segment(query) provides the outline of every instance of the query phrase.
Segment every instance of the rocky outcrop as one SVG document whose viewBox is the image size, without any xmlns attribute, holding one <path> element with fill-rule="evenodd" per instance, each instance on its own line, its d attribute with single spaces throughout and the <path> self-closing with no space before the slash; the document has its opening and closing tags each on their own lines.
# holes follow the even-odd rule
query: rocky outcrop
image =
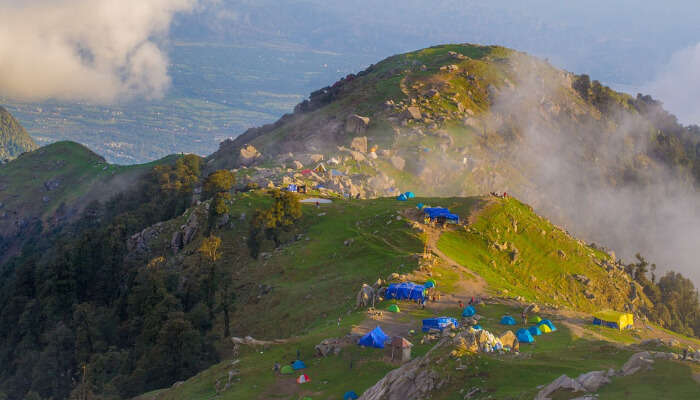
<svg viewBox="0 0 700 400">
<path fill-rule="evenodd" d="M 419 107 L 415 106 L 411 106 L 406 108 L 405 118 L 407 118 L 417 120 L 421 120 L 422 118 L 422 114 Z"/>
<path fill-rule="evenodd" d="M 445 383 L 438 372 L 434 371 L 430 363 L 431 360 L 429 356 L 432 350 L 426 356 L 415 359 L 406 364 L 401 367 L 390 372 L 373 386 L 368 389 L 360 396 L 359 400 L 404 400 L 425 399 L 429 393 L 441 387 Z M 432 349 L 434 349 L 440 346 L 439 344 Z"/>
<path fill-rule="evenodd" d="M 370 122 L 370 118 L 361 116 L 356 114 L 352 114 L 347 118 L 345 126 L 345 132 L 356 135 L 363 135 L 366 131 L 368 127 Z"/>
<path fill-rule="evenodd" d="M 393 166 L 397 169 L 402 171 L 404 169 L 406 162 L 402 157 L 396 156 L 391 156 L 390 160 Z"/>
<path fill-rule="evenodd" d="M 182 225 L 178 231 L 174 232 L 173 236 L 171 240 L 171 247 L 174 253 L 178 252 L 188 244 L 190 243 L 196 234 L 198 229 L 198 218 L 196 212 L 192 212 L 189 217 L 185 225 Z"/>
<path fill-rule="evenodd" d="M 140 232 L 133 234 L 127 241 L 127 249 L 129 253 L 147 253 L 150 251 L 149 244 L 152 240 L 157 239 L 162 231 L 163 223 L 158 223 L 154 225 L 144 229 Z"/>
<path fill-rule="evenodd" d="M 251 165 L 257 158 L 261 157 L 261 153 L 253 146 L 249 144 L 242 146 L 239 152 L 239 159 L 241 164 L 246 166 Z"/>
</svg>

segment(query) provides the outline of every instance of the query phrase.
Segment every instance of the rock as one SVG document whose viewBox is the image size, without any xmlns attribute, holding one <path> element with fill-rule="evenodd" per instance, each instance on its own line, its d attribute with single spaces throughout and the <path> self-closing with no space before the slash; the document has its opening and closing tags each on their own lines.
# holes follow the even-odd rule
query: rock
<svg viewBox="0 0 700 400">
<path fill-rule="evenodd" d="M 620 370 L 620 374 L 623 376 L 631 375 L 641 370 L 646 370 L 651 368 L 651 364 L 653 364 L 653 360 L 649 352 L 644 352 L 636 353 L 624 364 Z"/>
<path fill-rule="evenodd" d="M 335 338 L 325 339 L 319 344 L 314 347 L 318 355 L 322 357 L 326 357 L 330 355 L 337 355 L 341 352 L 342 348 L 342 340 Z"/>
<path fill-rule="evenodd" d="M 349 247 L 354 241 L 354 239 L 348 239 L 344 241 L 344 245 L 347 247 Z"/>
<path fill-rule="evenodd" d="M 323 161 L 324 157 L 322 154 L 314 154 L 310 155 L 311 162 L 317 163 L 321 161 Z"/>
<path fill-rule="evenodd" d="M 566 254 L 563 250 L 559 249 L 557 252 L 558 256 L 563 259 L 566 259 L 567 258 Z"/>
<path fill-rule="evenodd" d="M 354 137 L 351 143 L 351 148 L 359 152 L 366 153 L 368 145 L 367 139 L 366 135 L 361 137 Z"/>
<path fill-rule="evenodd" d="M 548 400 L 551 398 L 549 396 L 559 390 L 565 390 L 573 392 L 584 392 L 585 390 L 582 385 L 575 380 L 570 378 L 566 375 L 562 375 L 551 383 L 543 388 L 537 395 L 534 400 Z"/>
<path fill-rule="evenodd" d="M 346 133 L 357 135 L 362 135 L 365 133 L 370 122 L 370 118 L 361 116 L 356 114 L 353 114 L 348 117 L 346 121 L 345 128 Z"/>
<path fill-rule="evenodd" d="M 592 372 L 585 373 L 576 378 L 576 380 L 586 391 L 591 392 L 597 392 L 600 387 L 611 382 L 607 375 L 606 371 L 590 371 Z"/>
<path fill-rule="evenodd" d="M 402 171 L 404 168 L 406 163 L 404 158 L 397 156 L 391 156 L 390 160 L 393 166 L 397 169 Z"/>
<path fill-rule="evenodd" d="M 590 283 L 590 279 L 584 275 L 580 274 L 573 274 L 572 277 L 583 284 L 588 286 Z"/>
<path fill-rule="evenodd" d="M 433 98 L 433 97 L 437 97 L 441 94 L 440 93 L 437 89 L 431 88 L 426 93 L 426 97 Z"/>
<path fill-rule="evenodd" d="M 519 340 L 518 342 L 516 335 L 511 331 L 509 330 L 500 335 L 499 339 L 504 347 L 508 347 L 515 351 L 519 350 Z"/>
<path fill-rule="evenodd" d="M 427 354 L 426 356 L 412 360 L 401 367 L 391 371 L 374 385 L 368 389 L 360 396 L 359 400 L 409 400 L 426 399 L 431 392 L 440 388 L 444 383 L 443 379 L 438 372 L 435 371 L 430 364 L 430 359 Z"/>
<path fill-rule="evenodd" d="M 422 115 L 420 110 L 419 107 L 415 106 L 410 106 L 406 109 L 406 113 L 404 117 L 416 120 L 420 120 L 422 119 Z"/>
<path fill-rule="evenodd" d="M 248 144 L 243 146 L 240 150 L 240 156 L 239 158 L 242 164 L 247 166 L 252 164 L 257 158 L 261 157 L 261 155 L 254 146 Z"/>
<path fill-rule="evenodd" d="M 303 165 L 300 161 L 296 160 L 295 160 L 292 162 L 295 169 L 303 169 L 304 166 Z"/>
</svg>

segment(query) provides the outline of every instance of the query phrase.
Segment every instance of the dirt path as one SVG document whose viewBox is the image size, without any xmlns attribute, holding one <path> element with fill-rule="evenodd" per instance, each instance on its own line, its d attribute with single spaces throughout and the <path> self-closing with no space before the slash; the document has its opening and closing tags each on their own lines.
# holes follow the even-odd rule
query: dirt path
<svg viewBox="0 0 700 400">
<path fill-rule="evenodd" d="M 372 330 L 377 326 L 381 326 L 382 330 L 389 336 L 406 336 L 410 330 L 420 330 L 420 324 L 409 316 L 403 313 L 404 312 L 419 308 L 418 304 L 403 302 L 399 306 L 401 309 L 402 313 L 394 313 L 384 310 L 377 310 L 375 311 L 382 314 L 380 316 L 370 317 L 370 311 L 367 312 L 367 317 L 358 325 L 352 327 L 351 334 L 364 335 Z"/>
</svg>

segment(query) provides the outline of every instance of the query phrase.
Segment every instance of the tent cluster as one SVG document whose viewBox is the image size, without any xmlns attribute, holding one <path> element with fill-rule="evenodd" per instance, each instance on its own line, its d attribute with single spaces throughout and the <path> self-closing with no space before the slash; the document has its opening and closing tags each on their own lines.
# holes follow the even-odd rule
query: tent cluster
<svg viewBox="0 0 700 400">
<path fill-rule="evenodd" d="M 425 214 L 432 220 L 445 221 L 459 222 L 459 216 L 456 214 L 450 212 L 449 209 L 441 207 L 426 207 L 422 209 Z"/>
<path fill-rule="evenodd" d="M 594 314 L 593 324 L 607 327 L 615 329 L 622 330 L 630 326 L 634 326 L 634 318 L 632 314 L 628 313 L 619 312 L 613 311 L 602 311 Z"/>
<path fill-rule="evenodd" d="M 422 320 L 422 331 L 427 332 L 432 329 L 442 331 L 448 327 L 457 328 L 459 327 L 459 323 L 455 318 L 449 317 L 438 317 L 436 318 L 430 318 Z"/>
<path fill-rule="evenodd" d="M 402 201 L 407 201 L 408 199 L 415 198 L 415 194 L 414 193 L 409 191 L 401 194 L 398 197 L 397 195 L 397 200 Z"/>
<path fill-rule="evenodd" d="M 534 337 L 542 335 L 544 333 L 550 333 L 557 330 L 554 324 L 549 319 L 542 319 L 538 316 L 534 316 L 532 320 L 536 324 L 527 328 L 519 329 L 516 334 L 518 341 L 522 343 L 534 343 Z M 517 324 L 515 320 L 512 316 L 507 315 L 502 317 L 500 323 L 504 325 L 515 325 Z"/>
<path fill-rule="evenodd" d="M 424 286 L 409 282 L 402 282 L 404 283 L 390 284 L 385 292 L 385 298 L 388 299 L 406 300 L 415 301 L 423 301 L 426 297 L 425 293 L 426 287 Z"/>
</svg>

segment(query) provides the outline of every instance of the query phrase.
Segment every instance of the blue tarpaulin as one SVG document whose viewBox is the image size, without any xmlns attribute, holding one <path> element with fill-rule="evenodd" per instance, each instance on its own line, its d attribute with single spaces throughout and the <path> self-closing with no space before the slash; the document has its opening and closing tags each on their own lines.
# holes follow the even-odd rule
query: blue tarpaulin
<svg viewBox="0 0 700 400">
<path fill-rule="evenodd" d="M 425 286 L 416 284 L 409 282 L 403 282 L 405 283 L 391 284 L 389 286 L 385 292 L 385 298 L 388 299 L 409 300 L 420 301 L 424 300 L 425 296 Z"/>
<path fill-rule="evenodd" d="M 436 329 L 441 331 L 451 325 L 456 329 L 459 325 L 458 321 L 454 318 L 448 317 L 439 317 L 435 318 L 424 319 L 422 322 L 423 323 L 422 328 L 423 332 L 427 332 L 431 329 Z"/>
<path fill-rule="evenodd" d="M 464 317 L 471 317 L 475 315 L 476 313 L 476 311 L 474 307 L 470 305 L 463 310 L 462 315 Z"/>
<path fill-rule="evenodd" d="M 422 210 L 428 215 L 430 219 L 443 218 L 455 222 L 459 222 L 459 216 L 455 214 L 450 212 L 449 209 L 441 207 L 427 207 Z"/>
<path fill-rule="evenodd" d="M 294 370 L 305 369 L 306 367 L 305 363 L 304 362 L 300 360 L 297 360 L 293 362 L 292 367 Z"/>
<path fill-rule="evenodd" d="M 380 348 L 384 348 L 384 344 L 389 338 L 382 330 L 378 325 L 375 329 L 368 333 L 359 340 L 358 345 L 362 346 Z"/>
</svg>

